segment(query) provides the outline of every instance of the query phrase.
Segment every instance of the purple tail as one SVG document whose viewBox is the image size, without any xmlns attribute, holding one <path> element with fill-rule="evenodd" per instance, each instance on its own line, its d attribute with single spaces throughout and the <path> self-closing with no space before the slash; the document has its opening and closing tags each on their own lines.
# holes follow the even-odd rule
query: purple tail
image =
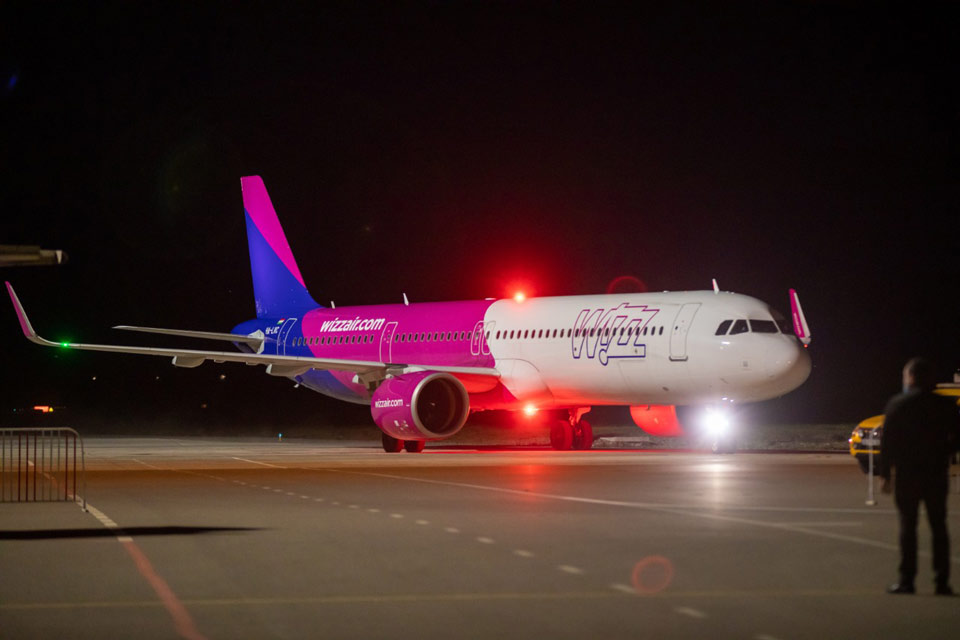
<svg viewBox="0 0 960 640">
<path fill-rule="evenodd" d="M 259 176 L 241 177 L 241 183 L 256 307 L 257 318 L 299 316 L 319 306 L 309 294 L 263 182 Z"/>
</svg>

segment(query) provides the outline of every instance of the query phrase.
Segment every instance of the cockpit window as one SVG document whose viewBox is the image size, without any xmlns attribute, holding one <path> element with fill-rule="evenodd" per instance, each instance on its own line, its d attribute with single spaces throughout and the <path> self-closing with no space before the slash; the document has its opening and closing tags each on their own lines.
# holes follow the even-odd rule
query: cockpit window
<svg viewBox="0 0 960 640">
<path fill-rule="evenodd" d="M 733 320 L 723 320 L 718 327 L 714 335 L 725 335 L 733 322 Z"/>
<path fill-rule="evenodd" d="M 747 320 L 740 319 L 735 321 L 729 335 L 734 335 L 748 332 L 749 328 Z"/>
<path fill-rule="evenodd" d="M 763 320 L 751 319 L 749 322 L 752 331 L 756 333 L 777 333 L 778 331 L 776 323 L 772 320 Z"/>
<path fill-rule="evenodd" d="M 769 310 L 781 333 L 787 334 L 791 334 L 793 329 L 791 321 L 776 309 L 770 308 Z"/>
</svg>

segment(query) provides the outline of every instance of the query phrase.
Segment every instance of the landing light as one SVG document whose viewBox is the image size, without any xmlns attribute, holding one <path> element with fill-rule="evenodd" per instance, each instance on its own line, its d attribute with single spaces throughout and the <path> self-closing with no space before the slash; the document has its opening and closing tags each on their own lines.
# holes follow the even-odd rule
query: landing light
<svg viewBox="0 0 960 640">
<path fill-rule="evenodd" d="M 723 412 L 715 410 L 708 409 L 703 415 L 701 419 L 701 423 L 705 431 L 710 435 L 716 437 L 725 435 L 730 430 L 730 420 Z"/>
<path fill-rule="evenodd" d="M 533 405 L 527 405 L 523 408 L 523 412 L 527 417 L 535 415 L 538 411 L 537 407 Z"/>
</svg>

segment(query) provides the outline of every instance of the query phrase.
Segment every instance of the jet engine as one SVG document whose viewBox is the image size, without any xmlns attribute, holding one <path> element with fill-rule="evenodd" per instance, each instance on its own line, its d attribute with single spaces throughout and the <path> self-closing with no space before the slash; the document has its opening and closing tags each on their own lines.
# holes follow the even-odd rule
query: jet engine
<svg viewBox="0 0 960 640">
<path fill-rule="evenodd" d="M 379 428 L 389 436 L 403 441 L 443 439 L 452 436 L 463 427 L 469 412 L 469 398 L 464 386 L 452 374 L 426 371 L 406 374 L 386 379 L 373 394 L 371 405 L 372 418 Z"/>
<path fill-rule="evenodd" d="M 650 435 L 661 437 L 676 437 L 684 435 L 682 426 L 677 416 L 675 405 L 641 405 L 630 407 L 630 415 L 637 426 Z"/>
</svg>

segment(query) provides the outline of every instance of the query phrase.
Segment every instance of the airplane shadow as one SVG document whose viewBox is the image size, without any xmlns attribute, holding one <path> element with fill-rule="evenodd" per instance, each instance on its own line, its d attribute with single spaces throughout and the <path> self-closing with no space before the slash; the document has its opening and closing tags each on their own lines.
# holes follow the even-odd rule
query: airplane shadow
<svg viewBox="0 0 960 640">
<path fill-rule="evenodd" d="M 155 526 L 151 527 L 129 527 L 121 529 L 92 528 L 76 529 L 44 529 L 30 530 L 0 531 L 0 540 L 37 540 L 94 538 L 115 537 L 122 535 L 133 537 L 144 536 L 198 535 L 203 534 L 259 531 L 259 528 L 239 527 L 204 527 L 182 526 Z"/>
</svg>

